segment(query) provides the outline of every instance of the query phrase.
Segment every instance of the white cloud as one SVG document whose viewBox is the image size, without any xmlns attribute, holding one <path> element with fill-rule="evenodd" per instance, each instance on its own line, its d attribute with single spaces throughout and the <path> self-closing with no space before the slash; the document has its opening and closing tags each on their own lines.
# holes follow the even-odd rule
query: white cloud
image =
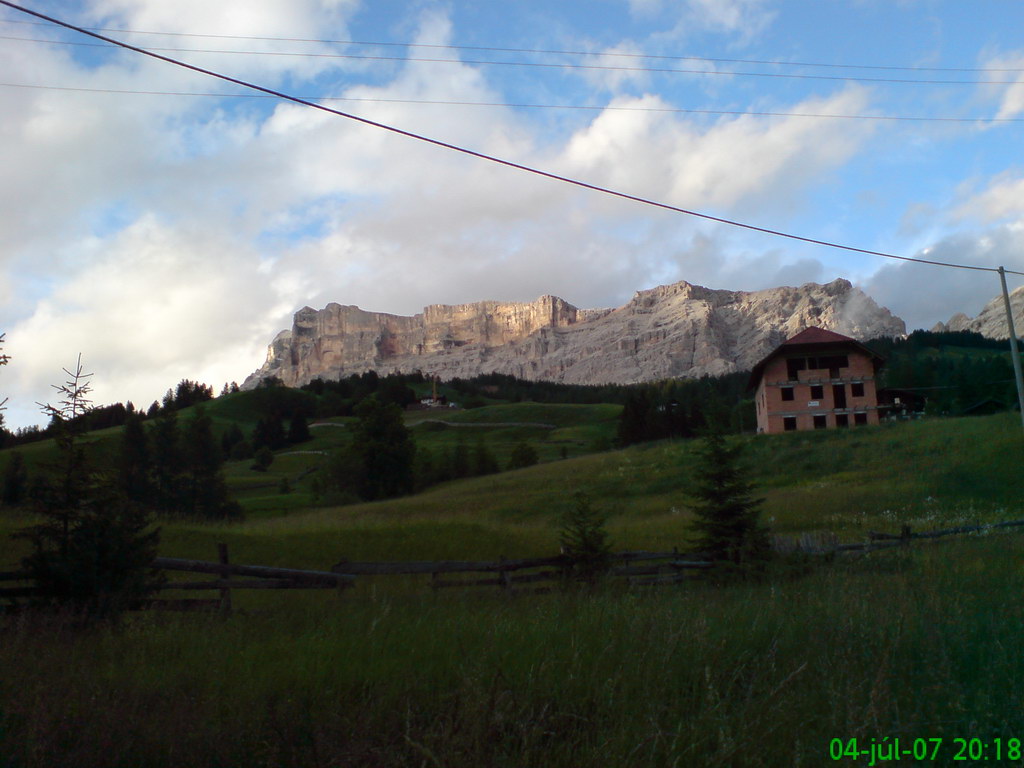
<svg viewBox="0 0 1024 768">
<path fill-rule="evenodd" d="M 836 120 L 808 120 L 796 117 L 767 120 L 747 116 L 722 120 L 703 130 L 680 116 L 657 112 L 608 110 L 572 138 L 566 150 L 564 167 L 572 174 L 582 175 L 588 181 L 685 207 L 720 208 L 748 202 L 775 205 L 797 192 L 819 173 L 844 163 L 860 146 L 872 129 L 867 124 Z M 825 99 L 812 99 L 793 106 L 793 112 L 840 113 L 866 109 L 867 95 L 862 89 L 851 88 Z M 616 99 L 611 106 L 666 107 L 660 97 L 648 95 L 638 99 Z"/>
<path fill-rule="evenodd" d="M 994 85 L 990 84 L 984 87 L 989 96 L 996 99 L 999 104 L 999 109 L 996 115 L 997 120 L 1017 117 L 1024 112 L 1024 71 L 1024 52 L 1011 52 L 990 57 L 983 61 L 983 66 L 989 69 L 996 70 L 989 79 L 1001 79 L 1006 81 L 1006 85 Z M 1017 70 L 1002 73 L 997 70 Z"/>
<path fill-rule="evenodd" d="M 358 0 L 220 0 L 212 3 L 208 0 L 94 0 L 82 13 L 89 21 L 104 26 L 151 32 L 184 32 L 214 37 L 180 37 L 161 35 L 133 35 L 129 41 L 141 47 L 152 47 L 230 51 L 257 51 L 275 54 L 263 55 L 169 51 L 163 54 L 240 77 L 259 77 L 265 80 L 299 76 L 308 77 L 332 67 L 346 66 L 339 59 L 279 55 L 291 52 L 325 54 L 342 50 L 325 44 L 280 40 L 233 38 L 347 39 L 347 19 L 358 6 Z"/>
<path fill-rule="evenodd" d="M 739 33 L 744 37 L 751 37 L 762 31 L 770 22 L 775 14 L 765 9 L 766 4 L 765 0 L 686 0 L 692 19 L 710 29 L 732 33 Z"/>
<path fill-rule="evenodd" d="M 994 179 L 986 189 L 959 205 L 954 214 L 958 219 L 973 218 L 986 222 L 990 222 L 1015 216 L 1024 220 L 1024 177 L 1006 171 Z"/>
<path fill-rule="evenodd" d="M 247 105 L 184 99 L 2 90 L 0 222 L 6 241 L 0 259 L 1 326 L 15 361 L 3 374 L 14 406 L 48 398 L 51 384 L 80 351 L 94 376 L 98 402 L 131 399 L 143 405 L 185 376 L 214 384 L 241 379 L 261 363 L 265 346 L 298 307 L 337 301 L 382 311 L 414 313 L 430 302 L 458 303 L 483 299 L 526 300 L 553 292 L 582 307 L 619 305 L 636 289 L 681 279 L 727 288 L 756 288 L 833 278 L 813 255 L 774 244 L 753 246 L 691 219 L 569 187 L 295 105 Z M 484 152 L 686 207 L 756 213 L 762 220 L 801 203 L 824 175 L 861 149 L 872 128 L 851 121 L 727 118 L 707 125 L 673 113 L 607 111 L 565 133 L 551 133 L 541 117 L 503 109 L 365 102 L 342 104 L 358 114 Z M 144 28 L 222 28 L 232 33 L 332 37 L 335 30 L 312 25 L 321 8 L 311 2 L 262 5 L 257 16 L 220 19 L 217 4 L 185 6 L 180 24 L 168 3 L 107 0 L 94 6 L 94 20 Z M 117 59 L 98 69 L 83 67 L 62 51 L 45 48 L 24 59 L 0 49 L 0 63 L 21 80 L 102 87 L 207 90 L 168 68 Z M 502 101 L 502 94 L 483 70 L 462 64 L 445 65 L 443 78 L 427 63 L 409 62 L 371 85 L 336 86 L 336 94 L 355 98 Z M 855 111 L 866 107 L 868 93 L 851 88 L 823 98 L 803 100 L 792 111 Z M 423 17 L 420 42 L 446 42 L 451 32 L 447 17 L 434 14 Z M 269 57 L 259 78 L 291 77 L 291 70 Z M 658 96 L 614 100 L 616 106 L 666 106 Z"/>
<path fill-rule="evenodd" d="M 948 321 L 952 315 L 962 312 L 974 317 L 1000 290 L 998 275 L 990 272 L 972 271 L 903 262 L 884 265 L 868 282 L 864 289 L 879 303 L 889 307 L 907 322 L 908 331 L 918 328 L 930 329 L 935 323 Z M 1003 266 L 1011 270 L 1024 271 L 1024 227 L 1003 224 L 983 231 L 954 233 L 940 238 L 930 247 L 915 255 L 929 260 L 986 267 Z M 1012 290 L 1021 279 L 1010 276 Z"/>
<path fill-rule="evenodd" d="M 258 259 L 245 244 L 236 242 L 222 232 L 194 231 L 179 226 L 167 228 L 148 215 L 109 241 L 85 245 L 80 254 L 84 263 L 26 318 L 8 330 L 10 349 L 18 363 L 8 369 L 17 390 L 42 394 L 80 352 L 87 368 L 96 373 L 93 383 L 97 403 L 129 398 L 145 405 L 183 377 L 218 383 L 239 378 L 302 293 L 301 288 L 283 278 L 271 283 L 258 271 Z"/>
</svg>

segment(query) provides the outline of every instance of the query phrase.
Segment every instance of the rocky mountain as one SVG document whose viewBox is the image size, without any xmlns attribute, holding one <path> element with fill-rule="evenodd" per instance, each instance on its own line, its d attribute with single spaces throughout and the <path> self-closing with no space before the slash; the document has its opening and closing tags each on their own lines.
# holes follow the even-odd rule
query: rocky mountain
<svg viewBox="0 0 1024 768">
<path fill-rule="evenodd" d="M 294 387 L 316 378 L 335 378 L 372 369 L 380 373 L 420 371 L 447 379 L 497 371 L 530 380 L 551 380 L 572 383 L 632 383 L 674 377 L 697 377 L 749 369 L 778 344 L 811 324 L 860 339 L 905 333 L 905 323 L 843 278 L 824 285 L 814 283 L 752 292 L 714 290 L 683 282 L 637 292 L 627 304 L 616 309 L 584 310 L 553 296 L 543 296 L 530 303 L 480 302 L 462 305 L 431 305 L 413 317 L 371 312 L 333 303 L 319 311 L 306 306 L 295 314 L 292 330 L 283 331 L 271 342 L 265 364 L 245 381 L 243 388 L 252 388 L 262 379 L 273 376 Z"/>
<path fill-rule="evenodd" d="M 978 316 L 972 319 L 963 313 L 955 313 L 947 323 L 939 323 L 931 330 L 939 332 L 968 330 L 976 332 L 993 339 L 1009 339 L 1004 302 L 1001 294 L 987 303 Z M 1024 336 L 1024 285 L 1010 292 L 1011 312 L 1013 316 L 1015 330 L 1018 338 Z"/>
</svg>

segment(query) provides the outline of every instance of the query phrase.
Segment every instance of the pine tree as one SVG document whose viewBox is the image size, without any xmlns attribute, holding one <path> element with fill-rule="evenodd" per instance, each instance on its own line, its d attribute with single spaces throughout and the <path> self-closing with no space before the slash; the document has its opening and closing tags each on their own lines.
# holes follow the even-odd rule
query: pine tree
<svg viewBox="0 0 1024 768">
<path fill-rule="evenodd" d="M 14 451 L 10 455 L 5 467 L 0 485 L 0 503 L 10 506 L 20 504 L 24 499 L 28 482 L 28 478 L 22 454 L 18 451 Z"/>
<path fill-rule="evenodd" d="M 481 436 L 475 443 L 472 455 L 472 474 L 475 476 L 481 476 L 495 473 L 499 471 L 497 460 L 487 447 Z"/>
<path fill-rule="evenodd" d="M 187 516 L 203 519 L 221 519 L 241 516 L 241 507 L 229 500 L 226 483 L 222 470 L 223 458 L 212 431 L 212 420 L 201 406 L 197 406 L 192 417 L 185 427 L 184 438 L 184 512 Z"/>
<path fill-rule="evenodd" d="M 151 503 L 154 498 L 153 484 L 151 479 L 152 469 L 151 452 L 141 417 L 133 411 L 127 417 L 122 431 L 117 462 L 118 484 L 127 498 L 141 504 Z"/>
<path fill-rule="evenodd" d="M 43 409 L 51 418 L 58 457 L 51 481 L 43 485 L 36 499 L 37 513 L 44 520 L 15 534 L 32 542 L 33 552 L 22 560 L 22 567 L 35 583 L 42 602 L 70 606 L 90 617 L 114 615 L 146 594 L 150 575 L 146 570 L 156 554 L 160 531 L 149 529 L 149 517 L 142 508 L 126 499 L 113 484 L 90 467 L 80 435 L 83 414 L 88 412 L 89 374 L 83 373 L 80 356 L 75 372 L 65 370 L 69 377 L 65 384 L 56 388 L 64 396 L 59 407 L 44 404 Z"/>
<path fill-rule="evenodd" d="M 585 493 L 577 492 L 574 496 L 572 507 L 563 514 L 560 521 L 559 541 L 562 554 L 568 559 L 570 572 L 574 577 L 592 584 L 609 568 L 611 550 L 608 535 L 605 529 L 605 516 L 593 509 L 590 499 Z"/>
<path fill-rule="evenodd" d="M 155 419 L 152 433 L 153 443 L 153 461 L 156 502 L 157 507 L 163 514 L 174 514 L 180 510 L 182 497 L 182 474 L 184 462 L 176 412 L 169 409 L 162 409 Z"/>
<path fill-rule="evenodd" d="M 363 499 L 371 500 L 391 497 L 411 492 L 414 484 L 413 470 L 416 447 L 410 432 L 403 422 L 401 409 L 397 405 L 381 403 L 374 395 L 363 400 L 355 410 L 358 420 L 353 430 L 353 447 L 360 459 L 362 474 L 359 481 L 359 494 Z"/>
<path fill-rule="evenodd" d="M 470 475 L 469 449 L 460 435 L 453 452 L 453 458 L 452 471 L 454 479 L 459 479 L 464 478 Z"/>
<path fill-rule="evenodd" d="M 719 432 L 711 432 L 704 439 L 698 451 L 691 495 L 693 502 L 691 506 L 696 516 L 692 526 L 698 537 L 695 546 L 710 559 L 741 565 L 754 563 L 768 559 L 770 552 L 767 530 L 759 522 L 760 506 L 763 500 L 752 497 L 754 488 L 740 462 L 743 446 L 739 441 L 730 446 Z"/>
<path fill-rule="evenodd" d="M 305 416 L 301 414 L 296 414 L 291 418 L 287 437 L 287 443 L 296 444 L 311 440 L 311 436 L 307 420 Z"/>
</svg>

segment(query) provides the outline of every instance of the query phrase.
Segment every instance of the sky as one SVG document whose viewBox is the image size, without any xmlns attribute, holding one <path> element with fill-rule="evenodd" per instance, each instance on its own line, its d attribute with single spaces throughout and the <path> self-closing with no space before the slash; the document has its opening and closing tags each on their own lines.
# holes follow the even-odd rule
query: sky
<svg viewBox="0 0 1024 768">
<path fill-rule="evenodd" d="M 185 377 L 220 387 L 260 367 L 268 344 L 303 305 L 352 304 L 374 311 L 413 315 L 427 304 L 530 300 L 551 293 L 583 308 L 620 306 L 636 291 L 682 280 L 718 289 L 751 290 L 847 278 L 916 329 L 977 311 L 1000 291 L 997 275 L 889 260 L 775 237 L 584 190 L 252 91 L 66 31 L 0 5 L 0 328 L 11 363 L 0 371 L 8 428 L 46 422 L 37 403 L 49 402 L 80 354 L 98 404 L 127 400 L 144 408 Z M 421 0 L 26 0 L 30 8 L 181 60 L 400 129 L 598 186 L 750 225 L 897 255 L 1024 271 L 1024 5 L 1015 0 L 796 0 L 514 0 L 505 3 Z"/>
</svg>

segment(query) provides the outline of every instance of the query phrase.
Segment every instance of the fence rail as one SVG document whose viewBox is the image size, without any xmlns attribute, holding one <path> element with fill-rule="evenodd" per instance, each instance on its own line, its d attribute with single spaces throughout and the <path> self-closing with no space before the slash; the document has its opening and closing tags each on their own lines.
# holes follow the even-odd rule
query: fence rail
<svg viewBox="0 0 1024 768">
<path fill-rule="evenodd" d="M 498 587 L 510 594 L 523 586 L 572 578 L 578 563 L 566 554 L 548 557 L 470 561 L 340 561 L 328 571 L 306 570 L 230 563 L 226 544 L 217 544 L 218 562 L 160 557 L 154 559 L 152 566 L 155 570 L 208 574 L 219 577 L 208 581 L 166 581 L 152 585 L 153 592 L 198 591 L 218 591 L 217 599 L 146 598 L 137 607 L 182 610 L 217 610 L 230 613 L 232 591 L 242 589 L 334 589 L 340 591 L 353 586 L 359 576 L 430 575 L 432 589 L 479 587 Z M 972 525 L 915 533 L 904 525 L 899 533 L 868 532 L 867 541 L 841 544 L 834 533 L 804 534 L 796 539 L 774 536 L 773 547 L 779 553 L 801 552 L 816 555 L 831 555 L 847 552 L 863 552 L 907 546 L 910 542 L 1024 526 L 1024 519 Z M 654 586 L 679 583 L 688 578 L 688 572 L 713 568 L 714 562 L 701 559 L 699 552 L 683 556 L 676 548 L 672 552 L 630 551 L 609 554 L 607 575 L 627 579 L 631 585 Z M 17 599 L 37 596 L 39 592 L 35 586 L 0 587 L 0 598 L 16 603 Z M 30 575 L 20 571 L 0 571 L 0 582 L 28 582 Z M 490 574 L 479 578 L 444 578 L 453 574 Z M 532 587 L 531 592 L 550 592 L 550 586 Z"/>
</svg>

